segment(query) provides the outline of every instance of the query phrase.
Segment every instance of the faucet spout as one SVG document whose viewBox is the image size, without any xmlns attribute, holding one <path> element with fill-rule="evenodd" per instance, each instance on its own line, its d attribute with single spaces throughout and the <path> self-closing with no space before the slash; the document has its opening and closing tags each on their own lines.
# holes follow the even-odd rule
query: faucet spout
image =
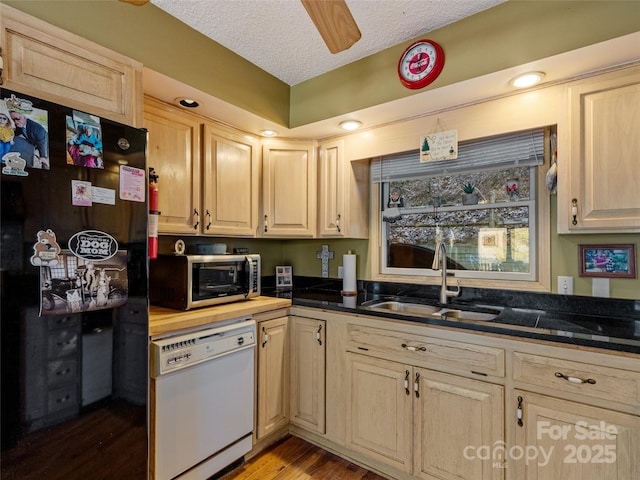
<svg viewBox="0 0 640 480">
<path fill-rule="evenodd" d="M 448 304 L 448 297 L 457 297 L 460 293 L 460 288 L 459 283 L 456 279 L 456 290 L 449 290 L 447 286 L 447 272 L 446 249 L 444 242 L 439 241 L 436 246 L 432 268 L 434 270 L 440 270 L 442 279 L 440 293 L 440 304 Z"/>
</svg>

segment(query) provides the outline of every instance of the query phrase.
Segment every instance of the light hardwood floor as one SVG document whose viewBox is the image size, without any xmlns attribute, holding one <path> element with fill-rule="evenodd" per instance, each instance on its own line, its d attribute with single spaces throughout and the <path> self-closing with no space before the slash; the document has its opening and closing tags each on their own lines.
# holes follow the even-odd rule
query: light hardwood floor
<svg viewBox="0 0 640 480">
<path fill-rule="evenodd" d="M 359 480 L 385 480 L 384 478 L 305 441 L 297 437 L 290 436 L 272 446 L 251 459 L 244 465 L 220 477 L 219 480 Z"/>
</svg>

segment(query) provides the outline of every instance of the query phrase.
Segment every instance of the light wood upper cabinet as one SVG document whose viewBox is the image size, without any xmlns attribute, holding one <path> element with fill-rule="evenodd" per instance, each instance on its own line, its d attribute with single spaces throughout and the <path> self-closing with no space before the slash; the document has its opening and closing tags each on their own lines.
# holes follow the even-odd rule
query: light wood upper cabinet
<svg viewBox="0 0 640 480">
<path fill-rule="evenodd" d="M 274 141 L 264 141 L 262 149 L 262 216 L 261 237 L 314 237 L 316 230 L 316 160 L 315 151 L 317 146 L 312 142 Z"/>
<path fill-rule="evenodd" d="M 558 233 L 640 232 L 640 202 L 637 195 L 640 190 L 640 170 L 638 163 L 640 156 L 640 68 L 636 66 L 570 83 L 566 86 L 564 104 L 566 111 L 566 121 L 558 126 L 559 143 L 558 148 Z"/>
<path fill-rule="evenodd" d="M 159 209 L 161 213 L 158 219 L 158 233 L 185 234 L 197 234 L 203 217 L 200 205 L 200 167 L 201 163 L 200 150 L 200 133 L 201 123 L 197 118 L 178 109 L 146 97 L 144 112 L 144 126 L 148 131 L 148 166 L 154 168 L 159 177 Z"/>
<path fill-rule="evenodd" d="M 356 238 L 368 238 L 368 195 L 369 191 L 368 162 L 347 162 L 344 158 L 344 143 L 341 139 L 333 142 L 324 143 L 319 146 L 318 165 L 318 237 Z"/>
<path fill-rule="evenodd" d="M 202 232 L 206 234 L 237 236 L 256 236 L 257 231 L 259 194 L 259 155 L 258 140 L 250 135 L 244 135 L 210 123 L 205 123 L 203 143 L 204 160 L 202 182 L 203 194 L 202 199 L 203 217 Z"/>
<path fill-rule="evenodd" d="M 285 427 L 289 421 L 289 359 L 288 318 L 287 316 L 258 322 L 257 369 L 257 427 L 256 436 L 258 440 Z"/>
<path fill-rule="evenodd" d="M 326 321 L 294 316 L 290 316 L 290 367 L 291 381 L 290 422 L 296 425 L 321 434 L 325 434 L 325 366 L 326 344 Z"/>
<path fill-rule="evenodd" d="M 61 104 L 118 122 L 137 127 L 142 126 L 142 64 L 129 58 L 5 5 L 0 5 L 0 43 L 3 49 L 4 71 L 3 75 L 5 88 Z"/>
<path fill-rule="evenodd" d="M 146 96 L 144 123 L 149 132 L 148 153 L 148 166 L 154 167 L 159 177 L 160 200 L 159 233 L 166 234 L 256 236 L 258 219 L 259 181 L 259 144 L 256 138 L 214 123 Z"/>
</svg>

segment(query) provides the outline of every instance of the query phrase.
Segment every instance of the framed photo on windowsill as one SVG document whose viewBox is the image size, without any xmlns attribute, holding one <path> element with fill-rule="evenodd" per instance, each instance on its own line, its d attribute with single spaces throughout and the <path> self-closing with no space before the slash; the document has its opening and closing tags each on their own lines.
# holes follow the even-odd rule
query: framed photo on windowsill
<svg viewBox="0 0 640 480">
<path fill-rule="evenodd" d="M 636 269 L 635 248 L 635 244 L 610 244 L 608 245 L 579 245 L 579 276 L 586 277 L 621 278 L 636 278 Z"/>
</svg>

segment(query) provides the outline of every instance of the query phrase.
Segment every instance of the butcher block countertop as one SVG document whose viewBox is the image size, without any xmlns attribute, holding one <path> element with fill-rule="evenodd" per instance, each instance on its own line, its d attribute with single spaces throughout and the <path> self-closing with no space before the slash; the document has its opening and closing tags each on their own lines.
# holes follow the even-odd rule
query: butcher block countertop
<svg viewBox="0 0 640 480">
<path fill-rule="evenodd" d="M 162 307 L 150 306 L 149 313 L 149 336 L 155 336 L 180 330 L 204 325 L 237 317 L 247 316 L 291 306 L 291 299 L 261 296 L 252 299 L 186 311 L 175 310 Z"/>
</svg>

